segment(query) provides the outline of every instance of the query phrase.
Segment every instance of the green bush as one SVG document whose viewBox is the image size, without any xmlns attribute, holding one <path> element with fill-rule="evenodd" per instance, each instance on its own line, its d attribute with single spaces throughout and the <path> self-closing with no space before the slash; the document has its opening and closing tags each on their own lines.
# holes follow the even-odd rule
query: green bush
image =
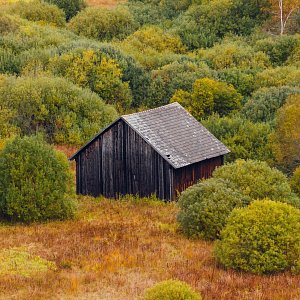
<svg viewBox="0 0 300 300">
<path fill-rule="evenodd" d="M 130 89 L 133 96 L 132 106 L 137 107 L 146 103 L 148 99 L 148 88 L 150 84 L 150 75 L 135 59 L 130 56 L 125 54 L 117 47 L 111 44 L 105 43 L 100 43 L 97 41 L 88 40 L 84 39 L 79 39 L 62 45 L 57 48 L 57 53 L 61 53 L 62 55 L 70 53 L 79 53 L 86 50 L 90 49 L 97 53 L 97 55 L 102 54 L 115 61 L 119 66 L 122 72 L 122 79 L 123 83 L 128 83 Z"/>
<path fill-rule="evenodd" d="M 12 11 L 17 14 L 21 17 L 26 19 L 30 21 L 35 21 L 44 22 L 58 26 L 65 26 L 65 15 L 63 11 L 56 6 L 38 0 L 34 0 L 29 2 L 21 1 L 15 4 Z"/>
<path fill-rule="evenodd" d="M 94 93 L 89 90 L 81 88 L 62 78 L 40 77 L 36 78 L 32 77 L 8 77 L 0 82 L 0 105 L 4 108 L 13 111 L 14 115 L 11 119 L 11 124 L 18 127 L 23 135 L 30 135 L 41 131 L 46 137 L 48 141 L 57 143 L 80 144 L 84 143 L 98 132 L 101 128 L 106 126 L 117 117 L 115 109 L 111 106 L 106 104 Z"/>
<path fill-rule="evenodd" d="M 256 51 L 250 46 L 241 40 L 233 41 L 227 38 L 222 43 L 218 44 L 211 48 L 207 49 L 202 49 L 197 51 L 197 56 L 202 59 L 205 60 L 210 67 L 217 70 L 221 70 L 236 67 L 240 68 L 263 69 L 270 65 L 269 60 L 266 54 L 261 51 Z M 219 54 L 222 53 L 222 55 Z"/>
<path fill-rule="evenodd" d="M 201 121 L 203 125 L 229 148 L 231 152 L 225 156 L 226 162 L 232 162 L 238 159 L 254 159 L 273 163 L 274 158 L 269 140 L 270 134 L 274 131 L 269 123 L 254 123 L 249 120 L 243 118 L 239 115 L 221 117 L 215 114 Z"/>
<path fill-rule="evenodd" d="M 239 191 L 228 181 L 220 179 L 211 178 L 190 187 L 181 194 L 178 200 L 178 205 L 180 209 L 177 219 L 183 231 L 187 236 L 195 238 L 200 238 L 212 240 L 219 238 L 220 232 L 223 228 L 229 215 L 234 208 L 245 206 L 251 199 L 244 195 Z"/>
<path fill-rule="evenodd" d="M 175 61 L 182 57 L 186 50 L 180 39 L 180 37 L 174 34 L 171 34 L 157 26 L 149 26 L 141 29 L 135 32 L 129 36 L 123 41 L 118 43 L 118 46 L 127 54 L 133 57 L 142 65 L 147 69 L 157 69 L 165 65 Z"/>
<path fill-rule="evenodd" d="M 300 94 L 300 87 L 295 87 L 284 86 L 280 87 L 276 87 L 262 88 L 253 93 L 252 97 L 248 101 L 244 106 L 242 110 L 242 114 L 247 118 L 254 122 L 269 122 L 274 120 L 277 111 L 286 101 L 289 95 L 296 94 Z"/>
<path fill-rule="evenodd" d="M 20 66 L 20 59 L 15 55 L 11 49 L 7 49 L 3 48 L 0 47 L 0 73 L 5 74 L 15 74 L 19 72 Z"/>
<path fill-rule="evenodd" d="M 212 47 L 217 42 L 221 40 L 227 30 L 224 23 L 229 13 L 231 5 L 230 1 L 210 1 L 210 4 L 191 5 L 188 10 L 181 14 L 173 23 L 172 30 L 179 35 L 184 44 L 190 49 Z"/>
<path fill-rule="evenodd" d="M 221 40 L 226 34 L 231 33 L 238 35 L 249 35 L 257 25 L 260 25 L 268 16 L 270 2 L 266 0 L 257 2 L 256 0 L 235 0 L 233 1 L 223 0 L 213 1 L 193 1 L 195 5 L 192 5 L 176 19 L 174 20 L 172 29 L 178 33 L 181 36 L 183 43 L 191 49 L 211 47 L 217 42 Z"/>
<path fill-rule="evenodd" d="M 148 25 L 152 24 L 153 25 L 168 24 L 168 20 L 169 21 L 175 18 L 187 9 L 192 2 L 192 0 L 167 0 L 159 1 L 161 0 L 149 1 L 129 0 L 126 4 L 133 15 L 135 20 L 141 25 Z"/>
<path fill-rule="evenodd" d="M 151 82 L 149 90 L 148 105 L 150 107 L 155 107 L 168 104 L 173 96 L 177 89 L 183 89 L 181 90 L 191 91 L 193 86 L 194 82 L 198 79 L 206 77 L 212 77 L 214 74 L 205 63 L 199 63 L 194 61 L 184 60 L 182 61 L 176 61 L 151 72 Z"/>
<path fill-rule="evenodd" d="M 265 53 L 269 56 L 271 61 L 274 66 L 278 66 L 282 65 L 286 62 L 293 51 L 298 48 L 300 43 L 299 39 L 295 36 L 284 35 L 282 36 L 276 36 L 270 37 L 260 40 L 256 41 L 255 48 L 257 51 L 261 51 Z"/>
<path fill-rule="evenodd" d="M 79 12 L 86 7 L 86 4 L 84 0 L 44 0 L 47 2 L 53 4 L 57 6 L 65 12 L 66 19 L 67 21 L 71 19 L 73 17 Z"/>
<path fill-rule="evenodd" d="M 0 108 L 0 125 L 1 123 L 0 130 L 0 149 L 1 147 L 1 141 L 6 140 L 4 139 L 9 138 L 19 133 L 19 129 L 11 123 L 14 116 L 14 112 L 8 109 L 6 109 Z"/>
<path fill-rule="evenodd" d="M 150 75 L 135 59 L 130 56 L 126 55 L 121 51 L 115 47 L 109 45 L 103 44 L 105 45 L 101 45 L 100 50 L 104 53 L 109 57 L 116 61 L 122 70 L 122 81 L 128 83 L 132 94 L 133 98 L 131 105 L 134 107 L 138 107 L 147 103 L 149 97 L 148 97 L 150 82 Z"/>
<path fill-rule="evenodd" d="M 297 167 L 293 173 L 292 178 L 291 176 L 290 184 L 293 191 L 300 197 L 300 166 L 298 167 Z"/>
<path fill-rule="evenodd" d="M 253 160 L 237 160 L 235 163 L 228 164 L 216 169 L 213 173 L 213 177 L 230 181 L 239 190 L 245 195 L 249 196 L 252 199 L 256 200 L 268 198 L 275 201 L 285 202 L 300 208 L 300 200 L 291 190 L 286 176 L 277 169 L 269 167 L 267 163 Z"/>
<path fill-rule="evenodd" d="M 200 300 L 202 299 L 200 295 L 194 291 L 192 289 L 189 285 L 183 282 L 176 280 L 169 280 L 158 283 L 154 286 L 153 287 L 146 290 L 144 295 L 143 300 Z"/>
<path fill-rule="evenodd" d="M 241 105 L 242 96 L 235 89 L 232 85 L 227 85 L 226 83 L 218 81 L 208 78 L 203 78 L 195 81 L 191 93 L 183 90 L 177 90 L 171 99 L 171 102 L 177 102 L 184 106 L 195 118 L 199 120 L 204 117 L 208 116 L 215 112 L 222 116 L 228 114 L 233 111 L 238 109 Z"/>
<path fill-rule="evenodd" d="M 254 201 L 249 207 L 234 209 L 227 221 L 226 226 L 221 234 L 221 240 L 215 245 L 215 254 L 219 262 L 227 268 L 262 274 L 268 274 L 291 269 L 296 272 L 300 272 L 300 210 L 284 203 L 274 202 L 267 199 L 262 201 Z"/>
<path fill-rule="evenodd" d="M 298 66 L 289 66 L 277 67 L 273 69 L 267 69 L 262 72 L 257 74 L 256 81 L 256 86 L 259 87 L 269 87 L 292 86 L 299 87 L 300 85 L 300 68 L 296 67 Z"/>
<path fill-rule="evenodd" d="M 112 10 L 101 8 L 87 8 L 79 13 L 70 21 L 69 25 L 69 29 L 77 34 L 90 38 L 94 38 L 103 41 L 108 41 L 114 38 L 120 39 L 124 38 L 135 30 L 136 26 L 133 18 L 129 11 L 123 8 L 117 8 Z"/>
<path fill-rule="evenodd" d="M 11 32 L 15 32 L 19 29 L 19 25 L 20 25 L 18 21 L 12 18 L 11 16 L 0 13 L 0 34 L 3 35 Z"/>
<path fill-rule="evenodd" d="M 248 68 L 244 68 L 232 67 L 233 68 L 229 68 L 223 69 L 218 71 L 217 76 L 218 79 L 234 86 L 236 90 L 244 96 L 250 96 L 253 92 L 255 89 L 255 76 L 257 72 L 257 70 L 252 69 Z"/>
<path fill-rule="evenodd" d="M 299 141 L 300 123 L 300 93 L 296 95 L 290 95 L 286 102 L 277 112 L 275 122 L 275 129 L 270 138 L 272 148 L 276 161 L 280 167 L 284 169 L 289 174 L 299 165 L 300 159 L 300 145 Z"/>
<path fill-rule="evenodd" d="M 296 67 L 300 68 L 300 47 L 296 47 L 298 48 L 295 48 L 293 52 L 290 55 L 286 63 L 291 66 L 298 66 Z M 299 14 L 299 21 L 300 19 L 300 12 Z"/>
<path fill-rule="evenodd" d="M 0 214 L 3 218 L 14 222 L 19 221 L 28 223 L 38 221 L 44 221 L 52 219 L 63 219 L 72 217 L 74 215 L 76 206 L 73 197 L 75 197 L 72 186 L 73 179 L 70 173 L 68 160 L 63 154 L 55 151 L 49 146 L 36 137 L 25 137 L 23 138 L 17 138 L 6 144 L 5 148 L 0 152 Z"/>
<path fill-rule="evenodd" d="M 23 20 L 23 24 L 16 32 L 12 32 L 0 37 L 0 47 L 12 51 L 16 56 L 20 55 L 24 51 L 38 49 L 55 48 L 62 44 L 69 43 L 79 38 L 73 33 L 64 29 L 54 27 L 50 26 L 43 26 L 37 23 L 27 22 Z"/>
<path fill-rule="evenodd" d="M 67 53 L 50 59 L 48 69 L 56 76 L 60 76 L 69 79 L 74 83 L 82 87 L 88 88 L 99 95 L 106 103 L 115 105 L 119 111 L 127 108 L 131 105 L 132 98 L 128 83 L 122 81 L 122 72 L 118 65 L 114 60 L 109 58 L 101 52 L 97 52 L 91 49 L 86 49 Z"/>
</svg>

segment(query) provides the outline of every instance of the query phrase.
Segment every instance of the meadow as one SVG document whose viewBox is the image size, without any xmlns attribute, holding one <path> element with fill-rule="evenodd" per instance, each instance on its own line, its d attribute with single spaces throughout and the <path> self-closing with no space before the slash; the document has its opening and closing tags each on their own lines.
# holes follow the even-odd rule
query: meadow
<svg viewBox="0 0 300 300">
<path fill-rule="evenodd" d="M 88 0 L 87 2 L 89 6 L 99 6 L 108 8 L 112 8 L 116 6 L 120 3 L 125 2 L 124 0 L 123 1 L 121 0 Z"/>
<path fill-rule="evenodd" d="M 212 255 L 212 242 L 188 239 L 181 234 L 176 222 L 177 207 L 174 203 L 165 203 L 155 200 L 148 200 L 129 197 L 117 201 L 98 198 L 80 197 L 80 213 L 75 220 L 37 224 L 27 226 L 21 225 L 12 226 L 6 225 L 0 226 L 0 299 L 97 299 L 128 300 L 139 299 L 145 289 L 162 280 L 174 278 L 187 282 L 202 294 L 204 299 L 249 299 L 272 300 L 300 298 L 300 276 L 292 275 L 288 272 L 270 276 L 260 276 L 224 270 L 217 265 Z M 17 253 L 29 253 L 31 259 L 20 259 L 20 255 L 10 256 L 11 264 L 3 269 L 4 249 L 15 249 Z M 43 264 L 37 262 L 35 268 L 30 268 L 30 260 L 37 261 L 37 256 L 56 265 L 45 269 Z M 29 272 L 21 275 L 24 270 Z"/>
</svg>

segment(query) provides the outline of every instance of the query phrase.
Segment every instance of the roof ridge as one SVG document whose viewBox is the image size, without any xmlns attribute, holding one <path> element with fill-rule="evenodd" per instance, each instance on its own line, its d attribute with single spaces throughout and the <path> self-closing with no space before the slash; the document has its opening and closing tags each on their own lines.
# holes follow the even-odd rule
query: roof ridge
<svg viewBox="0 0 300 300">
<path fill-rule="evenodd" d="M 176 106 L 181 108 L 184 109 L 178 102 L 172 102 L 174 103 L 170 103 L 162 106 L 149 109 L 139 112 L 137 112 L 129 114 L 122 115 L 121 117 L 125 117 L 134 115 L 147 113 L 151 111 L 161 110 L 167 107 L 174 106 L 174 107 Z"/>
</svg>

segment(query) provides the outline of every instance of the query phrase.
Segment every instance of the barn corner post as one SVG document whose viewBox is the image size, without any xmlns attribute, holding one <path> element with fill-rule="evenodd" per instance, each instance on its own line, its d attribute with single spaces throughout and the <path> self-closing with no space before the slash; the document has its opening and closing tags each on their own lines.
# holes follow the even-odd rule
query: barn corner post
<svg viewBox="0 0 300 300">
<path fill-rule="evenodd" d="M 117 198 L 121 195 L 131 194 L 143 197 L 151 197 L 154 193 L 160 199 L 169 201 L 177 199 L 177 191 L 180 192 L 201 179 L 210 177 L 214 169 L 224 163 L 224 155 L 230 151 L 204 127 L 177 103 L 173 103 L 161 107 L 121 117 L 98 134 L 69 159 L 76 159 L 76 177 L 77 193 L 95 196 L 103 195 L 108 198 Z"/>
</svg>

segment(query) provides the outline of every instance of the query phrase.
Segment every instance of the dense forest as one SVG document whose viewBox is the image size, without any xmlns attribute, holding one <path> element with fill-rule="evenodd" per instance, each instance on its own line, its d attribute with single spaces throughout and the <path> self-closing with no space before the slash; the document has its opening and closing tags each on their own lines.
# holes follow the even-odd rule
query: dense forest
<svg viewBox="0 0 300 300">
<path fill-rule="evenodd" d="M 146 291 L 143 300 L 168 299 L 178 300 L 193 299 L 215 299 L 299 299 L 300 246 L 300 0 L 136 0 L 119 1 L 77 0 L 0 0 L 0 237 L 0 290 L 5 291 L 6 299 L 27 299 L 37 294 L 37 299 L 50 299 L 50 295 L 64 299 L 91 299 L 100 295 L 100 299 L 137 299 L 154 283 L 169 279 Z M 223 167 L 218 168 L 210 179 L 202 181 L 178 195 L 178 203 L 163 203 L 154 196 L 148 200 L 128 195 L 118 201 L 75 196 L 74 189 L 74 165 L 69 162 L 65 154 L 69 155 L 119 116 L 162 106 L 177 101 L 231 150 Z M 43 279 L 34 271 L 48 272 Z M 50 282 L 56 286 L 57 293 L 52 292 Z M 20 294 L 14 293 L 15 285 L 21 290 Z M 70 219 L 60 223 L 50 221 Z M 275 277 L 263 277 L 279 272 Z"/>
<path fill-rule="evenodd" d="M 176 101 L 185 107 L 232 150 L 228 162 L 238 158 L 263 160 L 278 166 L 290 175 L 299 161 L 299 146 L 297 142 L 299 127 L 299 110 L 294 109 L 299 101 L 300 77 L 300 17 L 298 1 L 285 0 L 283 10 L 283 28 L 281 28 L 280 11 L 277 1 L 248 1 L 240 0 L 204 1 L 199 0 L 129 1 L 111 9 L 88 7 L 81 1 L 67 1 L 49 0 L 44 2 L 33 1 L 8 4 L 4 2 L 1 7 L 0 21 L 1 123 L 0 139 L 3 140 L 17 134 L 25 135 L 42 132 L 49 143 L 81 145 L 120 114 L 156 107 Z"/>
</svg>

